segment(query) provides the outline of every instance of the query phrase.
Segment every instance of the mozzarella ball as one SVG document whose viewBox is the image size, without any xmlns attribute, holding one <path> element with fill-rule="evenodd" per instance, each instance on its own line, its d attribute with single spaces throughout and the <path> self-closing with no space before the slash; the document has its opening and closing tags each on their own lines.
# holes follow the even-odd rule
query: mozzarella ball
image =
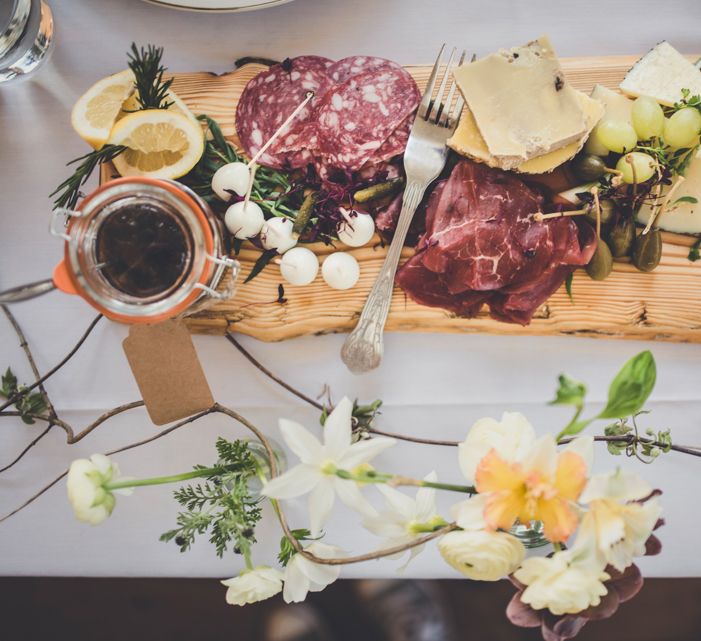
<svg viewBox="0 0 701 641">
<path fill-rule="evenodd" d="M 278 253 L 283 254 L 297 244 L 297 235 L 293 233 L 293 224 L 291 220 L 281 217 L 274 217 L 264 222 L 261 232 L 261 243 L 265 249 L 275 249 Z"/>
<path fill-rule="evenodd" d="M 352 288 L 358 281 L 360 274 L 360 268 L 357 260 L 351 254 L 344 252 L 334 252 L 325 259 L 322 265 L 322 277 L 329 287 L 340 290 L 344 290 Z"/>
<path fill-rule="evenodd" d="M 247 203 L 242 201 L 232 205 L 227 209 L 224 220 L 226 226 L 229 232 L 237 239 L 244 239 L 256 236 L 261 230 L 265 221 L 263 212 L 259 205 L 250 201 Z"/>
<path fill-rule="evenodd" d="M 221 200 L 228 201 L 233 195 L 226 190 L 230 190 L 243 197 L 247 192 L 250 179 L 250 171 L 248 167 L 245 163 L 235 162 L 221 166 L 213 175 L 211 185 L 214 192 Z"/>
<path fill-rule="evenodd" d="M 356 212 L 354 216 L 347 210 L 340 208 L 342 214 L 344 218 L 344 222 L 339 225 L 338 232 L 338 238 L 345 244 L 352 247 L 360 247 L 368 243 L 373 237 L 375 230 L 375 224 L 373 218 L 368 213 Z"/>
<path fill-rule="evenodd" d="M 301 286 L 310 284 L 316 277 L 319 270 L 319 262 L 317 256 L 309 249 L 302 247 L 294 247 L 285 253 L 280 261 L 280 271 L 282 276 L 289 284 L 294 285 Z"/>
</svg>

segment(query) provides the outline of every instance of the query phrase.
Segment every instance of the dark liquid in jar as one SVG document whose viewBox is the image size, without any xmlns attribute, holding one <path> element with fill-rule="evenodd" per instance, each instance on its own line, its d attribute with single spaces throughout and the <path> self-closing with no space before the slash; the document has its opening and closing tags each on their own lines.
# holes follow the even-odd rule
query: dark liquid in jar
<svg viewBox="0 0 701 641">
<path fill-rule="evenodd" d="M 188 243 L 183 231 L 173 217 L 157 207 L 146 204 L 139 204 L 124 207 L 108 216 L 99 229 L 97 236 L 97 258 L 102 274 L 113 287 L 133 297 L 148 298 L 168 290 L 185 277 L 188 267 Z"/>
</svg>

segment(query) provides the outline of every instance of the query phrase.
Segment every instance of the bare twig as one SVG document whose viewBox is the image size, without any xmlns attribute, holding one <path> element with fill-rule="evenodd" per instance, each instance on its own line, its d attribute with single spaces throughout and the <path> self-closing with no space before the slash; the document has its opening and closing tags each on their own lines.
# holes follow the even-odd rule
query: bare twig
<svg viewBox="0 0 701 641">
<path fill-rule="evenodd" d="M 55 423 L 49 422 L 48 426 L 35 438 L 9 463 L 0 469 L 0 473 L 5 472 L 16 464 L 42 439 L 48 434 Z"/>
</svg>

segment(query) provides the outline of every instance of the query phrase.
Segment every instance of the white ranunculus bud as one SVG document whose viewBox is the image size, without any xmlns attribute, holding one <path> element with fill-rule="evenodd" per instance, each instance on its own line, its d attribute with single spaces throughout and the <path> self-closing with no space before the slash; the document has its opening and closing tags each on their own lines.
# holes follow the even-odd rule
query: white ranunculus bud
<svg viewBox="0 0 701 641">
<path fill-rule="evenodd" d="M 491 532 L 483 531 L 458 531 L 450 532 L 442 537 L 438 543 L 438 548 L 445 561 L 455 569 L 469 578 L 476 580 L 491 581 L 499 580 L 515 571 L 521 564 L 525 555 L 525 548 L 517 538 L 504 532 Z"/>
<path fill-rule="evenodd" d="M 115 499 L 112 492 L 103 487 L 119 475 L 118 465 L 112 463 L 107 457 L 101 454 L 96 454 L 87 459 L 74 460 L 69 469 L 67 477 L 67 485 L 68 497 L 77 519 L 92 525 L 100 524 L 110 516 L 115 504 Z"/>
<path fill-rule="evenodd" d="M 245 571 L 238 576 L 220 582 L 228 588 L 226 594 L 226 602 L 231 605 L 243 605 L 258 602 L 272 597 L 281 592 L 283 575 L 279 570 L 266 566 L 259 566 L 254 569 Z"/>
<path fill-rule="evenodd" d="M 573 549 L 555 553 L 551 558 L 532 557 L 524 561 L 521 567 L 514 574 L 516 579 L 527 586 L 520 597 L 522 601 L 537 610 L 547 608 L 553 615 L 576 614 L 590 607 L 599 605 L 602 596 L 606 595 L 608 591 L 603 582 L 610 578 L 594 555 L 581 552 Z"/>
<path fill-rule="evenodd" d="M 473 424 L 465 440 L 459 445 L 458 452 L 459 462 L 461 470 L 470 483 L 475 483 L 475 473 L 480 461 L 491 449 L 495 449 L 498 455 L 503 459 L 510 462 L 520 462 L 529 452 L 536 439 L 535 431 L 528 420 L 519 412 L 504 412 L 501 421 L 489 417 L 480 419 Z"/>
</svg>

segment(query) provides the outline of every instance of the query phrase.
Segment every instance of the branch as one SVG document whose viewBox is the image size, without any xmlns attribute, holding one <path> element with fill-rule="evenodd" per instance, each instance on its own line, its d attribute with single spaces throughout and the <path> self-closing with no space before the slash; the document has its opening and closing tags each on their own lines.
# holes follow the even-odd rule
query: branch
<svg viewBox="0 0 701 641">
<path fill-rule="evenodd" d="M 49 433 L 54 424 L 50 422 L 48 426 L 19 453 L 14 460 L 0 469 L 0 473 L 5 472 L 16 464 L 42 439 Z"/>
</svg>

